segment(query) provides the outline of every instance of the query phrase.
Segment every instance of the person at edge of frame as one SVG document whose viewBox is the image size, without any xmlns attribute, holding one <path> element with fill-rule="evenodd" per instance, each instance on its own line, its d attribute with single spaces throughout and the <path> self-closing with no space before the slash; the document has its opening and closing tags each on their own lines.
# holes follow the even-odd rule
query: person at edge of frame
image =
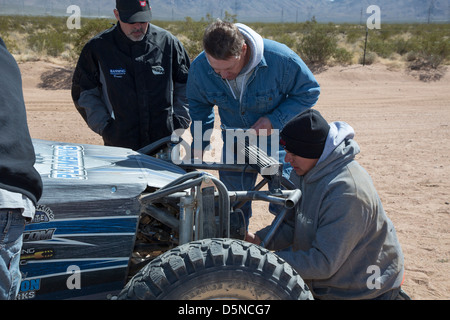
<svg viewBox="0 0 450 320">
<path fill-rule="evenodd" d="M 23 240 L 22 237 L 26 223 L 34 218 L 37 203 L 42 195 L 43 187 L 41 177 L 34 167 L 36 157 L 28 127 L 25 104 L 23 96 L 22 81 L 20 70 L 16 61 L 7 49 L 3 40 L 0 37 L 0 69 L 2 73 L 0 80 L 0 219 L 0 300 L 15 300 L 19 290 L 22 277 L 19 265 Z"/>
</svg>

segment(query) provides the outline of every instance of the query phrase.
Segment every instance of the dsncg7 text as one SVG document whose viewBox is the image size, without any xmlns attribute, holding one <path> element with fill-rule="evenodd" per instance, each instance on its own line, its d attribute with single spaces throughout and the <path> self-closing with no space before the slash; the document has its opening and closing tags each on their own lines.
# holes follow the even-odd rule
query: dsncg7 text
<svg viewBox="0 0 450 320">
<path fill-rule="evenodd" d="M 225 315 L 266 315 L 268 314 L 270 309 L 270 305 L 243 305 L 237 304 L 239 305 L 223 305 L 222 308 L 222 314 Z"/>
</svg>

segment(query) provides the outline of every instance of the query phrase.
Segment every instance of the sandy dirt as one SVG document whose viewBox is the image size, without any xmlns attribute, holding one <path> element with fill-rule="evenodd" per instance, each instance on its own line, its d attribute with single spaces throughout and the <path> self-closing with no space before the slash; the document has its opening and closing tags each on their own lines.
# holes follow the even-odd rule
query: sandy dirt
<svg viewBox="0 0 450 320">
<path fill-rule="evenodd" d="M 315 75 L 323 88 L 317 108 L 330 121 L 345 121 L 354 127 L 361 150 L 358 160 L 372 176 L 386 211 L 394 223 L 405 255 L 406 277 L 403 288 L 414 299 L 424 299 L 441 300 L 450 298 L 450 127 L 450 70 L 438 81 L 425 82 L 404 71 L 391 71 L 385 65 L 377 64 L 369 66 L 332 67 Z M 75 109 L 70 96 L 70 75 L 72 71 L 51 63 L 39 61 L 20 63 L 30 131 L 33 138 L 87 144 L 102 144 L 102 139 L 90 130 Z M 266 206 L 257 204 L 249 229 L 255 231 L 271 222 L 274 217 L 267 212 Z"/>
</svg>

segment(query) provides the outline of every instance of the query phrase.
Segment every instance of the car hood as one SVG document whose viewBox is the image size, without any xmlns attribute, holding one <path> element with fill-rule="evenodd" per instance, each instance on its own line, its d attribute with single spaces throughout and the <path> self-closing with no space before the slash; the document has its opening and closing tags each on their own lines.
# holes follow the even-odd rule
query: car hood
<svg viewBox="0 0 450 320">
<path fill-rule="evenodd" d="M 130 149 L 72 143 L 65 143 L 33 139 L 36 156 L 35 167 L 42 177 L 44 189 L 40 203 L 73 202 L 137 197 L 148 187 L 160 188 L 184 174 L 184 170 L 170 163 L 145 155 L 136 152 Z"/>
</svg>

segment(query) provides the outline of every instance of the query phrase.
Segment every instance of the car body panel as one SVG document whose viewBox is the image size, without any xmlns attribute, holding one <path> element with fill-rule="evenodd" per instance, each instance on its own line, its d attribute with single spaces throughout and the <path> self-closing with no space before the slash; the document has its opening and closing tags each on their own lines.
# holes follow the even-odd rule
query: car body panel
<svg viewBox="0 0 450 320">
<path fill-rule="evenodd" d="M 41 175 L 44 187 L 43 194 L 37 206 L 35 218 L 26 226 L 23 237 L 23 246 L 21 258 L 21 270 L 23 276 L 18 299 L 74 299 L 79 298 L 106 299 L 108 294 L 113 294 L 121 290 L 125 284 L 129 260 L 133 250 L 141 209 L 139 198 L 147 188 L 159 189 L 185 173 L 182 169 L 167 162 L 122 148 L 65 143 L 40 140 L 33 140 L 36 156 L 36 168 Z"/>
</svg>

